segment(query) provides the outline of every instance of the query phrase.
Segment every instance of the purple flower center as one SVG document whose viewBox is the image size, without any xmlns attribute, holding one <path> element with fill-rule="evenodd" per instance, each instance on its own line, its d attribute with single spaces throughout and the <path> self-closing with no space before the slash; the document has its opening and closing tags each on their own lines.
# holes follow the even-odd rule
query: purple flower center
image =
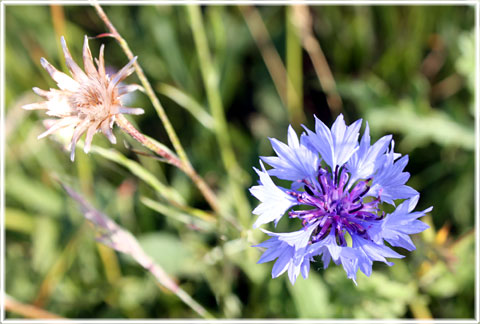
<svg viewBox="0 0 480 324">
<path fill-rule="evenodd" d="M 314 183 L 306 179 L 303 180 L 305 191 L 287 191 L 287 193 L 295 197 L 300 204 L 313 207 L 312 209 L 306 210 L 297 210 L 288 212 L 291 218 L 300 218 L 304 227 L 316 226 L 310 239 L 311 244 L 317 242 L 323 239 L 334 229 L 338 244 L 342 246 L 347 246 L 347 242 L 344 235 L 348 232 L 351 235 L 357 235 L 369 239 L 366 229 L 371 223 L 381 220 L 385 214 L 379 210 L 380 197 L 365 199 L 366 195 L 370 188 L 369 183 L 372 179 L 359 180 L 355 185 L 350 188 L 347 185 L 350 176 L 344 167 L 340 168 L 337 166 L 333 174 L 320 166 Z"/>
</svg>

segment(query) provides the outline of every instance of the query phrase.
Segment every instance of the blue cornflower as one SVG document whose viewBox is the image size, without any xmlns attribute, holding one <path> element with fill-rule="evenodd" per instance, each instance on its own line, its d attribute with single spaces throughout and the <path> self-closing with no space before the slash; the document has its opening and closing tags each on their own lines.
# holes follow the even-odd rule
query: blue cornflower
<svg viewBox="0 0 480 324">
<path fill-rule="evenodd" d="M 342 265 L 347 274 L 355 283 L 358 269 L 370 277 L 373 261 L 380 261 L 393 266 L 386 258 L 399 258 L 403 257 L 385 244 L 385 240 L 392 246 L 402 247 L 410 251 L 416 248 L 408 235 L 424 231 L 428 226 L 417 219 L 431 211 L 432 207 L 422 211 L 413 212 L 419 198 L 418 192 L 405 184 L 409 178 L 409 173 L 403 171 L 408 161 L 408 157 L 394 152 L 394 142 L 391 135 L 384 136 L 371 146 L 368 122 L 362 138 L 358 140 L 362 119 L 358 120 L 348 127 L 340 114 L 330 129 L 315 116 L 315 133 L 305 127 L 305 131 L 299 139 L 291 126 L 288 130 L 288 145 L 274 139 L 269 139 L 277 156 L 260 158 L 261 170 L 254 169 L 260 177 L 259 184 L 249 190 L 262 203 L 252 212 L 258 216 L 253 228 L 273 221 L 275 226 L 287 211 L 290 218 L 298 218 L 303 226 L 300 230 L 289 233 L 276 233 L 263 230 L 271 238 L 255 246 L 266 249 L 258 263 L 276 260 L 272 270 L 272 277 L 277 277 L 287 271 L 293 285 L 300 273 L 307 278 L 311 263 L 317 255 L 326 269 L 331 261 Z M 274 183 L 271 176 L 291 182 L 290 188 L 282 188 Z M 381 208 L 384 203 L 397 208 L 391 213 L 385 215 Z M 265 169 L 262 160 L 273 167 L 269 171 Z M 396 207 L 397 200 L 404 200 Z"/>
</svg>

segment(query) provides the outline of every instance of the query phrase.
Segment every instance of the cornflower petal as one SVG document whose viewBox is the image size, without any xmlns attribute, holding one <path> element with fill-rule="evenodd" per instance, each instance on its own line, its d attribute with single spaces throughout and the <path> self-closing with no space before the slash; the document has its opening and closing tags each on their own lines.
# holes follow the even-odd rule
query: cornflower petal
<svg viewBox="0 0 480 324">
<path fill-rule="evenodd" d="M 295 247 L 296 250 L 306 247 L 309 241 L 310 236 L 315 229 L 318 223 L 314 223 L 314 224 L 304 229 L 297 231 L 289 233 L 276 233 L 272 232 L 262 229 L 263 232 L 273 237 L 277 237 L 279 240 L 284 242 L 291 246 Z"/>
<path fill-rule="evenodd" d="M 388 247 L 382 244 L 378 244 L 374 242 L 364 239 L 358 236 L 352 236 L 353 245 L 353 249 L 358 257 L 358 262 L 357 266 L 365 275 L 370 276 L 372 271 L 372 267 L 373 261 L 380 261 L 392 267 L 393 263 L 386 260 L 386 257 L 393 258 L 403 258 L 404 256 L 399 254 Z"/>
<path fill-rule="evenodd" d="M 274 168 L 268 171 L 268 173 L 273 176 L 282 179 L 294 181 L 298 180 L 307 179 L 314 177 L 317 170 L 318 162 L 318 155 L 313 152 L 305 146 L 301 144 L 291 124 L 288 129 L 288 145 L 285 144 L 273 138 L 270 139 L 272 146 L 278 157 L 261 157 L 262 160 Z"/>
<path fill-rule="evenodd" d="M 338 166 L 345 164 L 358 148 L 358 141 L 359 131 L 362 120 L 360 119 L 355 122 L 350 126 L 346 126 L 342 113 L 340 114 L 334 123 L 331 130 L 319 119 L 315 115 L 315 133 L 304 127 L 307 132 L 309 145 L 317 150 L 320 154 L 322 158 L 331 168 L 333 170 Z"/>
<path fill-rule="evenodd" d="M 334 160 L 331 166 L 333 170 L 333 168 L 345 164 L 358 148 L 358 142 L 359 130 L 361 126 L 362 119 L 357 120 L 351 126 L 346 126 L 342 113 L 337 118 L 332 127 L 332 136 L 334 140 Z"/>
<path fill-rule="evenodd" d="M 429 226 L 417 219 L 422 217 L 427 213 L 432 211 L 433 207 L 430 207 L 422 211 L 412 212 L 416 205 L 419 199 L 419 195 L 416 196 L 405 201 L 399 205 L 393 213 L 387 215 L 382 221 L 379 228 L 375 228 L 372 232 L 376 240 L 382 239 L 385 240 L 393 246 L 396 246 L 404 248 L 410 251 L 415 250 L 415 246 L 408 235 L 419 233 L 429 228 Z"/>
<path fill-rule="evenodd" d="M 351 186 L 358 180 L 364 178 L 369 178 L 375 171 L 375 163 L 380 155 L 385 153 L 392 138 L 392 135 L 387 135 L 378 140 L 374 145 L 370 145 L 369 125 L 367 121 L 363 137 L 360 142 L 359 148 L 351 157 L 348 161 L 347 167 L 351 175 L 349 182 Z"/>
<path fill-rule="evenodd" d="M 306 247 L 311 231 L 310 232 L 302 230 L 294 233 L 275 233 L 263 230 L 267 234 L 271 236 L 270 239 L 255 246 L 258 247 L 266 247 L 267 249 L 263 254 L 259 260 L 258 263 L 268 262 L 277 259 L 272 269 L 272 278 L 276 278 L 288 270 L 289 279 L 293 285 L 301 271 L 302 275 L 305 279 L 308 275 L 310 260 Z"/>
<path fill-rule="evenodd" d="M 308 278 L 308 274 L 310 269 L 311 257 L 305 257 L 300 267 L 300 270 L 303 278 L 306 279 Z M 293 281 L 292 285 L 294 283 Z"/>
<path fill-rule="evenodd" d="M 393 153 L 393 145 L 391 152 L 383 156 L 383 159 L 380 159 L 380 165 L 376 175 L 373 180 L 372 186 L 367 194 L 369 196 L 375 196 L 379 195 L 381 200 L 393 205 L 395 199 L 407 199 L 419 194 L 418 192 L 405 184 L 411 175 L 407 172 L 403 172 L 404 169 L 408 162 L 408 155 L 406 155 L 394 162 L 395 157 L 395 153 Z"/>
<path fill-rule="evenodd" d="M 255 228 L 263 224 L 274 221 L 276 225 L 280 219 L 288 209 L 297 204 L 297 202 L 295 198 L 289 195 L 275 185 L 268 174 L 262 162 L 260 161 L 262 172 L 255 168 L 254 169 L 260 178 L 259 185 L 250 188 L 250 193 L 262 202 L 258 207 L 253 210 L 254 214 L 259 216 L 253 226 Z"/>
<path fill-rule="evenodd" d="M 309 255 L 321 255 L 324 269 L 328 268 L 331 259 L 336 264 L 342 264 L 348 278 L 352 279 L 355 283 L 356 277 L 356 273 L 358 268 L 356 266 L 358 262 L 357 258 L 360 256 L 355 252 L 353 248 L 346 246 L 341 246 L 337 244 L 335 235 L 335 231 L 333 228 L 328 235 L 321 241 L 315 243 L 310 246 L 309 251 Z"/>
</svg>

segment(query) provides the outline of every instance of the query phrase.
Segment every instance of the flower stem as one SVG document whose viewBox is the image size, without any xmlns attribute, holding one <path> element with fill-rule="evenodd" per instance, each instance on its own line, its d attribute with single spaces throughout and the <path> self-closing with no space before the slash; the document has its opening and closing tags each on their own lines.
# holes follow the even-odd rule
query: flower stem
<svg viewBox="0 0 480 324">
<path fill-rule="evenodd" d="M 144 88 L 147 95 L 150 99 L 157 113 L 163 124 L 171 142 L 174 147 L 176 152 L 183 163 L 190 165 L 190 162 L 182 146 L 174 129 L 167 116 L 163 107 L 154 92 L 140 65 L 139 65 L 137 60 L 133 65 L 134 65 L 137 74 Z M 116 39 L 128 58 L 131 60 L 134 56 L 128 45 L 128 44 L 118 32 L 98 3 L 93 4 L 100 18 L 102 19 L 112 35 Z"/>
<path fill-rule="evenodd" d="M 16 300 L 12 297 L 7 294 L 4 295 L 5 310 L 25 317 L 25 318 L 38 319 L 49 319 L 64 320 L 65 318 L 55 314 L 33 305 L 22 303 Z"/>
<path fill-rule="evenodd" d="M 214 193 L 204 181 L 196 172 L 190 164 L 186 164 L 173 154 L 167 151 L 155 142 L 148 138 L 135 128 L 122 114 L 118 114 L 115 121 L 118 126 L 125 132 L 144 146 L 153 152 L 166 160 L 166 162 L 175 166 L 184 172 L 193 181 L 213 210 L 218 214 L 220 210 L 217 199 Z"/>
</svg>

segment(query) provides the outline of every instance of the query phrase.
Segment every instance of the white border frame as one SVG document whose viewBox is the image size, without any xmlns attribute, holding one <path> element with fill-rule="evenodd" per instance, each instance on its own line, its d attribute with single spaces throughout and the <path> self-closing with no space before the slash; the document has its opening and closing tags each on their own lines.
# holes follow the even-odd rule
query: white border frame
<svg viewBox="0 0 480 324">
<path fill-rule="evenodd" d="M 349 0 L 299 1 L 289 0 L 278 1 L 272 0 L 254 1 L 242 0 L 177 0 L 99 1 L 100 5 L 182 5 L 191 4 L 220 5 L 258 4 L 265 5 L 288 5 L 297 4 L 320 5 L 397 5 L 401 6 L 412 5 L 451 5 L 466 6 L 470 5 L 475 7 L 475 61 L 476 65 L 475 104 L 476 111 L 475 122 L 476 149 L 475 154 L 475 231 L 476 235 L 475 248 L 476 253 L 475 264 L 476 268 L 475 285 L 475 304 L 474 319 L 463 319 L 459 320 L 451 319 L 418 320 L 414 319 L 408 320 L 362 320 L 331 319 L 321 320 L 284 319 L 275 320 L 271 319 L 255 319 L 235 320 L 221 319 L 217 320 L 183 319 L 138 319 L 124 320 L 120 319 L 102 320 L 75 319 L 63 320 L 50 320 L 6 319 L 4 306 L 5 290 L 5 193 L 4 189 L 5 169 L 5 138 L 4 134 L 5 124 L 5 40 L 5 6 L 10 5 L 47 5 L 51 4 L 74 5 L 89 5 L 95 1 L 62 0 L 58 1 L 52 0 L 0 0 L 0 19 L 1 23 L 0 30 L 0 106 L 0 255 L 1 259 L 0 278 L 0 323 L 100 323 L 207 323 L 211 322 L 220 323 L 338 323 L 373 323 L 377 324 L 388 323 L 480 323 L 479 307 L 480 301 L 480 277 L 479 273 L 480 261 L 479 257 L 480 253 L 480 209 L 479 204 L 480 196 L 480 84 L 480 3 L 476 0 L 425 0 L 421 1 L 415 0 Z"/>
<path fill-rule="evenodd" d="M 1 101 L 0 106 L 0 241 L 1 266 L 0 273 L 0 322 L 5 320 L 5 309 L 4 305 L 5 289 L 5 230 L 4 226 L 5 218 L 5 210 L 4 212 L 5 204 L 4 180 L 5 172 L 4 163 L 5 153 L 4 155 L 6 142 L 4 132 L 5 128 L 5 119 L 4 115 L 5 109 L 5 76 L 4 63 L 5 50 L 4 52 L 5 44 L 4 40 L 5 30 L 5 7 L 4 3 L 0 3 L 0 19 L 1 23 L 0 30 L 0 98 Z"/>
</svg>

